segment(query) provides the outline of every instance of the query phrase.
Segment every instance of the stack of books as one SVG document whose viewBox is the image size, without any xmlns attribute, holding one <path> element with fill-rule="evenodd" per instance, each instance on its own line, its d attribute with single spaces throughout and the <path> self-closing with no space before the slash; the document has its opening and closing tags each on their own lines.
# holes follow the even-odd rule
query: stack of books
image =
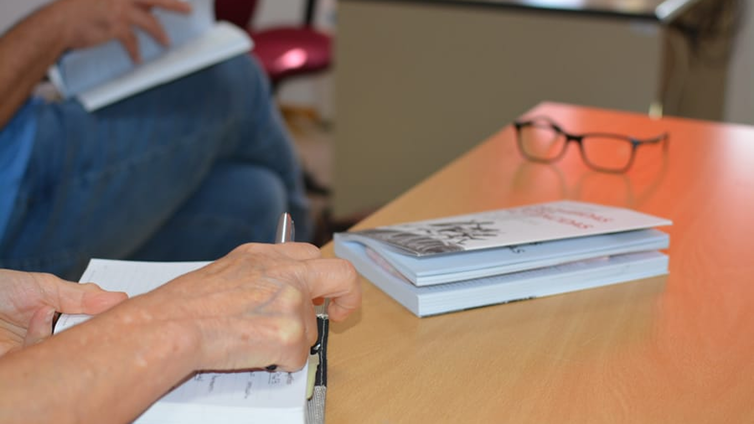
<svg viewBox="0 0 754 424">
<path fill-rule="evenodd" d="M 362 275 L 417 316 L 428 316 L 484 306 L 534 298 L 619 283 L 666 274 L 668 270 L 668 257 L 658 251 L 669 247 L 669 235 L 653 228 L 672 224 L 669 220 L 626 209 L 574 201 L 560 201 L 527 206 L 334 234 L 335 255 L 351 261 Z"/>
</svg>

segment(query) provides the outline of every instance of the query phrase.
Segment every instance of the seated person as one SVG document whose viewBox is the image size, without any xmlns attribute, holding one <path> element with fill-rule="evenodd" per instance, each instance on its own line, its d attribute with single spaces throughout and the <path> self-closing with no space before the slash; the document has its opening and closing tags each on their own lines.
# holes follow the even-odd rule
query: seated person
<svg viewBox="0 0 754 424">
<path fill-rule="evenodd" d="M 126 300 L 126 294 L 104 291 L 91 284 L 70 283 L 48 274 L 0 270 L 0 422 L 5 424 L 56 423 L 123 423 L 132 421 L 171 388 L 198 370 L 260 369 L 273 364 L 283 371 L 296 371 L 303 366 L 317 337 L 317 328 L 312 299 L 330 297 L 328 312 L 332 320 L 341 321 L 359 306 L 361 297 L 355 271 L 349 263 L 340 259 L 321 259 L 318 248 L 304 243 L 246 244 L 206 267 L 184 275 L 149 293 Z M 100 314 L 89 320 L 49 338 L 51 325 L 54 312 Z"/>
<path fill-rule="evenodd" d="M 58 0 L 47 5 L 17 24 L 0 38 L 0 179 L 0 268 L 48 272 L 76 280 L 91 257 L 124 258 L 148 260 L 215 260 L 246 241 L 272 242 L 280 213 L 289 211 L 297 224 L 297 241 L 307 241 L 312 229 L 297 155 L 272 100 L 265 74 L 247 54 L 136 95 L 89 114 L 75 99 L 47 103 L 31 94 L 48 69 L 67 50 L 92 46 L 117 38 L 134 59 L 139 60 L 134 30 L 140 28 L 162 43 L 169 42 L 150 10 L 155 7 L 190 14 L 190 5 L 178 0 Z"/>
</svg>

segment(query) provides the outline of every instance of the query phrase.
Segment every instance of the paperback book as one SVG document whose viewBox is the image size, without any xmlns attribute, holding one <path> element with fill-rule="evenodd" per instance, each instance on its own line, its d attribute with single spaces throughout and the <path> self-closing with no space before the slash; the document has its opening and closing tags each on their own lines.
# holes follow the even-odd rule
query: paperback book
<svg viewBox="0 0 754 424">
<path fill-rule="evenodd" d="M 48 72 L 50 80 L 63 97 L 76 97 L 88 111 L 96 110 L 148 89 L 184 76 L 251 50 L 253 43 L 245 31 L 227 22 L 216 22 L 213 0 L 186 0 L 192 4 L 192 13 L 184 15 L 155 8 L 153 13 L 169 37 L 170 45 L 165 48 L 143 31 L 136 30 L 139 51 L 142 59 L 142 63 L 136 64 L 118 41 L 111 41 L 95 47 L 71 51 L 63 56 Z"/>
<path fill-rule="evenodd" d="M 334 235 L 335 254 L 351 261 L 361 274 L 418 316 L 432 315 L 618 283 L 667 273 L 668 258 L 658 250 L 669 248 L 669 236 L 654 228 L 672 224 L 669 220 L 626 209 L 573 201 L 561 201 L 396 225 Z"/>
</svg>

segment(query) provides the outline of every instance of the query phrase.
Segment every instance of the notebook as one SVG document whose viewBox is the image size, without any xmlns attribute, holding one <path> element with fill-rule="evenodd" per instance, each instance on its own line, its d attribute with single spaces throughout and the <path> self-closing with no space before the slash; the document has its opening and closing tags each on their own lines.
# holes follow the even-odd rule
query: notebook
<svg viewBox="0 0 754 424">
<path fill-rule="evenodd" d="M 134 422 L 140 424 L 207 423 L 211 422 L 226 423 L 272 422 L 281 423 L 319 423 L 324 421 L 324 404 L 326 392 L 326 350 L 329 322 L 326 314 L 318 313 L 319 340 L 315 347 L 314 358 L 301 370 L 293 373 L 281 372 L 264 372 L 198 373 L 175 388 L 154 404 Z M 92 259 L 80 281 L 93 282 L 108 290 L 124 291 L 132 297 L 151 290 L 181 275 L 204 266 L 207 262 L 145 262 Z M 89 319 L 87 315 L 62 315 L 56 324 L 55 331 L 57 333 Z M 312 373 L 314 388 L 311 399 L 307 401 L 309 368 L 312 364 L 317 370 Z"/>
</svg>

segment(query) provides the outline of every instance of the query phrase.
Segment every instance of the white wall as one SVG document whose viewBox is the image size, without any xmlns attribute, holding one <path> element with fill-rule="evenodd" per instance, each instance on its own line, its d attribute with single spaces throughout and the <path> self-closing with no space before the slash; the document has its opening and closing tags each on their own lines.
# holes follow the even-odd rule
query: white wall
<svg viewBox="0 0 754 424">
<path fill-rule="evenodd" d="M 725 109 L 725 121 L 754 125 L 754 2 L 746 1 L 744 6 L 748 9 L 744 12 L 742 29 L 738 37 L 729 70 Z"/>
</svg>

